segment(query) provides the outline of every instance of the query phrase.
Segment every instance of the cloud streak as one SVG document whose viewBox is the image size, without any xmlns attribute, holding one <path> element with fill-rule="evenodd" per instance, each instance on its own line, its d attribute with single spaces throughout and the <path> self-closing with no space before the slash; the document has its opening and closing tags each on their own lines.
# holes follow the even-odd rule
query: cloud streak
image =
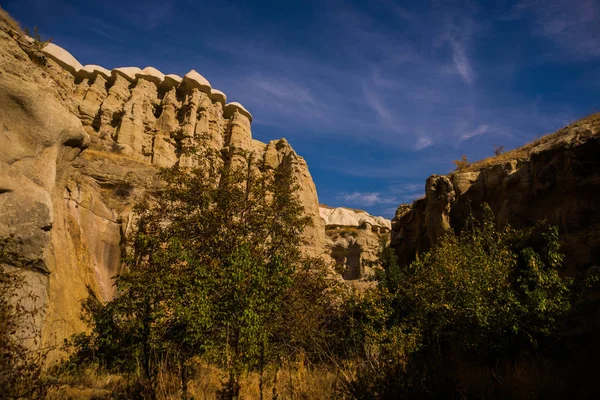
<svg viewBox="0 0 600 400">
<path fill-rule="evenodd" d="M 386 204 L 394 204 L 398 201 L 392 197 L 386 197 L 382 196 L 380 192 L 353 192 L 351 193 L 342 193 L 338 194 L 338 198 L 348 204 L 353 205 L 359 205 L 363 207 L 370 207 L 375 205 Z"/>
</svg>

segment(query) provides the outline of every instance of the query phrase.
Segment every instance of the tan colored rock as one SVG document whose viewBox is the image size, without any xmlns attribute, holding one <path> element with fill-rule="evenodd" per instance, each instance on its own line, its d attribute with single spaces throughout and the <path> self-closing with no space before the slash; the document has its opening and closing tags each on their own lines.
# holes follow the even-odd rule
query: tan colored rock
<svg viewBox="0 0 600 400">
<path fill-rule="evenodd" d="M 165 75 L 165 81 L 172 81 L 174 85 L 177 85 L 182 82 L 182 78 L 179 76 L 175 74 L 169 74 Z"/>
<path fill-rule="evenodd" d="M 118 67 L 120 68 L 116 68 L 111 71 L 111 74 L 114 78 L 117 74 L 118 75 L 123 77 L 130 82 L 134 82 L 138 80 L 136 74 L 141 73 L 141 69 L 137 67 Z"/>
<path fill-rule="evenodd" d="M 320 215 L 326 226 L 326 246 L 330 255 L 336 264 L 336 269 L 341 275 L 343 279 L 348 281 L 365 280 L 374 275 L 374 264 L 377 260 L 381 241 L 389 242 L 389 227 L 390 221 L 380 217 L 373 217 L 364 211 L 344 208 L 333 208 L 320 205 Z"/>
<path fill-rule="evenodd" d="M 99 113 L 99 123 L 95 128 L 104 136 L 114 137 L 116 135 L 117 129 L 122 119 L 122 109 L 125 102 L 129 98 L 130 94 L 129 86 L 130 82 L 123 75 L 114 73 L 112 74 L 115 79 L 113 84 L 109 89 L 106 99 L 102 102 Z"/>
<path fill-rule="evenodd" d="M 219 102 L 223 104 L 225 104 L 227 99 L 225 94 L 221 91 L 213 88 L 211 88 L 210 97 L 212 101 Z"/>
<path fill-rule="evenodd" d="M 543 137 L 520 148 L 471 164 L 464 170 L 455 172 L 446 177 L 434 175 L 427 180 L 426 198 L 399 207 L 392 224 L 392 243 L 401 264 L 408 264 L 419 254 L 430 249 L 438 240 L 444 230 L 451 229 L 459 233 L 470 215 L 481 218 L 483 204 L 487 203 L 494 213 L 499 227 L 503 229 L 507 224 L 519 228 L 530 227 L 544 219 L 560 228 L 561 252 L 566 253 L 565 262 L 571 268 L 584 268 L 597 264 L 597 255 L 600 251 L 600 237 L 595 232 L 600 224 L 600 198 L 595 194 L 600 192 L 600 157 L 600 114 L 594 114 L 554 133 Z"/>
<path fill-rule="evenodd" d="M 100 75 L 104 77 L 105 81 L 111 80 L 111 71 L 108 70 L 100 66 L 96 65 L 85 65 L 78 71 L 76 76 L 80 78 L 95 79 L 96 75 Z"/>
<path fill-rule="evenodd" d="M 442 236 L 443 232 L 450 229 L 450 213 L 451 205 L 454 200 L 456 195 L 450 179 L 444 176 L 432 175 L 427 179 L 425 192 L 426 192 L 427 207 L 426 212 L 427 218 L 426 222 L 431 243 L 437 243 L 438 239 Z"/>
<path fill-rule="evenodd" d="M 165 79 L 165 75 L 154 67 L 149 66 L 145 68 L 140 72 L 136 73 L 135 75 L 139 80 L 139 78 L 146 79 L 156 84 L 156 85 L 160 85 Z"/>
<path fill-rule="evenodd" d="M 304 232 L 303 251 L 310 255 L 323 255 L 325 238 L 324 224 L 319 215 L 317 193 L 306 163 L 285 140 L 272 141 L 268 145 L 252 139 L 250 117 L 241 106 L 230 107 L 230 115 L 225 119 L 224 104 L 226 99 L 198 74 L 188 74 L 184 79 L 167 74 L 158 86 L 157 73 L 133 67 L 117 68 L 108 74 L 97 66 L 77 67 L 77 79 L 67 68 L 66 58 L 62 56 L 55 62 L 51 56 L 46 66 L 35 64 L 11 35 L 6 33 L 0 20 L 0 197 L 0 236 L 14 234 L 19 240 L 16 252 L 32 266 L 28 273 L 29 289 L 37 295 L 46 312 L 41 324 L 44 343 L 54 344 L 86 328 L 81 319 L 80 301 L 87 296 L 88 285 L 102 300 L 112 297 L 112 277 L 121 269 L 121 244 L 131 228 L 133 206 L 145 192 L 157 189 L 156 167 L 192 163 L 180 153 L 186 146 L 207 145 L 224 154 L 244 150 L 263 160 L 269 160 L 269 170 L 287 162 L 301 187 L 298 196 L 314 224 Z"/>
<path fill-rule="evenodd" d="M 182 82 L 182 78 L 180 76 L 173 74 L 166 74 L 168 75 L 164 75 L 164 79 L 161 85 L 165 87 L 165 88 L 170 89 L 174 87 L 176 87 Z"/>
<path fill-rule="evenodd" d="M 252 115 L 239 103 L 235 102 L 231 102 L 231 103 L 226 104 L 224 108 L 224 117 L 227 119 L 231 118 L 236 112 L 248 118 L 248 119 L 251 124 L 252 120 Z"/>
<path fill-rule="evenodd" d="M 391 221 L 382 217 L 377 217 L 369 215 L 367 212 L 361 210 L 351 209 L 343 207 L 333 208 L 325 206 L 320 206 L 320 216 L 325 222 L 326 226 L 347 226 L 358 227 L 366 223 L 370 224 L 372 226 L 377 226 L 389 230 L 391 229 Z"/>
<path fill-rule="evenodd" d="M 106 90 L 107 81 L 103 74 L 98 74 L 93 81 L 88 87 L 79 105 L 79 115 L 84 125 L 91 126 L 94 122 L 95 118 L 99 115 L 100 108 L 105 99 L 107 98 L 108 94 Z"/>
<path fill-rule="evenodd" d="M 188 84 L 192 88 L 196 88 L 203 92 L 207 93 L 211 93 L 211 86 L 207 79 L 194 70 L 191 70 L 184 76 L 182 82 Z"/>
<path fill-rule="evenodd" d="M 47 43 L 42 50 L 44 54 L 50 57 L 55 61 L 62 67 L 75 76 L 82 67 L 82 65 L 69 52 L 53 43 Z"/>
<path fill-rule="evenodd" d="M 156 121 L 154 114 L 154 109 L 159 103 L 156 86 L 149 81 L 142 79 L 137 81 L 135 87 L 131 89 L 130 96 L 123 106 L 122 111 L 122 117 L 120 126 L 114 137 L 116 143 L 127 146 L 133 150 L 134 156 L 143 159 L 151 159 L 153 151 L 153 134 L 152 129 L 155 125 Z"/>
</svg>

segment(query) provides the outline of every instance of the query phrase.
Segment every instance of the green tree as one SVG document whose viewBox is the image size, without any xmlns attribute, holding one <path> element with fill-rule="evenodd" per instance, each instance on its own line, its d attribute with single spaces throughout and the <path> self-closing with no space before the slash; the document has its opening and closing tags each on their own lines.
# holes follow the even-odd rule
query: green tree
<svg viewBox="0 0 600 400">
<path fill-rule="evenodd" d="M 295 317 L 288 314 L 287 299 L 296 282 L 308 280 L 304 266 L 315 262 L 302 259 L 299 247 L 302 243 L 302 232 L 310 223 L 297 196 L 297 187 L 289 158 L 272 171 L 261 162 L 255 162 L 250 155 L 239 153 L 223 157 L 207 150 L 195 155 L 195 165 L 188 168 L 176 165 L 160 172 L 163 187 L 136 207 L 136 228 L 130 237 L 125 271 L 116 277 L 116 298 L 103 306 L 91 297 L 85 303 L 92 328 L 92 333 L 72 338 L 77 352 L 75 360 L 87 359 L 124 371 L 132 370 L 138 362 L 142 367 L 146 390 L 150 397 L 156 397 L 158 371 L 166 360 L 176 360 L 181 379 L 183 398 L 187 396 L 187 370 L 194 357 L 205 354 L 228 371 L 223 397 L 236 399 L 239 394 L 239 379 L 245 371 L 257 369 L 262 372 L 266 364 L 284 355 L 282 327 Z M 319 288 L 312 279 L 311 288 Z"/>
</svg>

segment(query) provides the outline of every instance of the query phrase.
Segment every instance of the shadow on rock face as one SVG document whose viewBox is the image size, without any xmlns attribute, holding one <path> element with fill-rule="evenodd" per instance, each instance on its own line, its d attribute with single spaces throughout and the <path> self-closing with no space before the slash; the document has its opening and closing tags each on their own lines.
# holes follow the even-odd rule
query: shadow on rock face
<svg viewBox="0 0 600 400">
<path fill-rule="evenodd" d="M 9 267 L 22 269 L 27 283 L 26 290 L 35 296 L 35 300 L 30 300 L 27 306 L 41 308 L 46 304 L 48 276 L 50 272 L 46 259 L 54 220 L 52 193 L 57 183 L 57 172 L 61 163 L 68 162 L 78 155 L 90 140 L 79 120 L 54 98 L 42 88 L 4 72 L 0 77 L 0 238 L 12 237 L 6 250 L 13 255 Z"/>
</svg>

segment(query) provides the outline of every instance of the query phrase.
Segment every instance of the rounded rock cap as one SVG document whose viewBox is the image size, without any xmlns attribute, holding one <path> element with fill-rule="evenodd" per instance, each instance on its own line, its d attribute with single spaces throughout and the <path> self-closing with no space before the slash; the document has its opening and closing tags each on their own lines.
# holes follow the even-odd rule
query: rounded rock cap
<svg viewBox="0 0 600 400">
<path fill-rule="evenodd" d="M 89 78 L 93 78 L 97 75 L 101 75 L 107 80 L 111 79 L 111 72 L 103 67 L 96 65 L 86 65 L 80 69 L 77 74 L 78 77 Z"/>
<path fill-rule="evenodd" d="M 112 76 L 120 75 L 124 77 L 126 79 L 131 82 L 135 82 L 137 79 L 136 74 L 140 73 L 141 69 L 137 67 L 120 67 L 112 70 L 111 73 Z"/>
<path fill-rule="evenodd" d="M 216 102 L 220 102 L 223 104 L 227 103 L 226 102 L 226 96 L 222 91 L 212 88 L 209 96 L 211 100 Z"/>
<path fill-rule="evenodd" d="M 171 88 L 176 87 L 181 83 L 182 79 L 182 78 L 177 75 L 173 74 L 168 74 L 164 76 L 164 80 L 162 82 L 160 86 L 164 89 L 170 90 Z"/>
<path fill-rule="evenodd" d="M 52 43 L 47 43 L 41 51 L 55 61 L 62 67 L 70 72 L 75 76 L 83 66 L 77 61 L 77 59 L 64 49 Z"/>
<path fill-rule="evenodd" d="M 166 74 L 164 78 L 165 82 L 171 82 L 175 85 L 178 85 L 180 82 L 181 84 L 182 79 L 180 76 L 173 74 Z"/>
<path fill-rule="evenodd" d="M 210 94 L 211 86 L 209 82 L 201 75 L 195 70 L 191 70 L 183 77 L 183 81 L 189 84 L 194 88 L 197 88 L 206 93 Z"/>
<path fill-rule="evenodd" d="M 157 85 L 159 85 L 164 81 L 165 75 L 161 72 L 155 68 L 150 66 L 145 67 L 142 71 L 135 74 L 136 78 L 142 78 L 151 81 Z"/>
<path fill-rule="evenodd" d="M 233 115 L 235 111 L 237 111 L 248 118 L 251 123 L 252 121 L 252 116 L 249 111 L 244 108 L 240 103 L 236 102 L 232 102 L 227 104 L 226 103 L 224 110 L 224 116 L 225 118 L 229 118 Z"/>
</svg>

